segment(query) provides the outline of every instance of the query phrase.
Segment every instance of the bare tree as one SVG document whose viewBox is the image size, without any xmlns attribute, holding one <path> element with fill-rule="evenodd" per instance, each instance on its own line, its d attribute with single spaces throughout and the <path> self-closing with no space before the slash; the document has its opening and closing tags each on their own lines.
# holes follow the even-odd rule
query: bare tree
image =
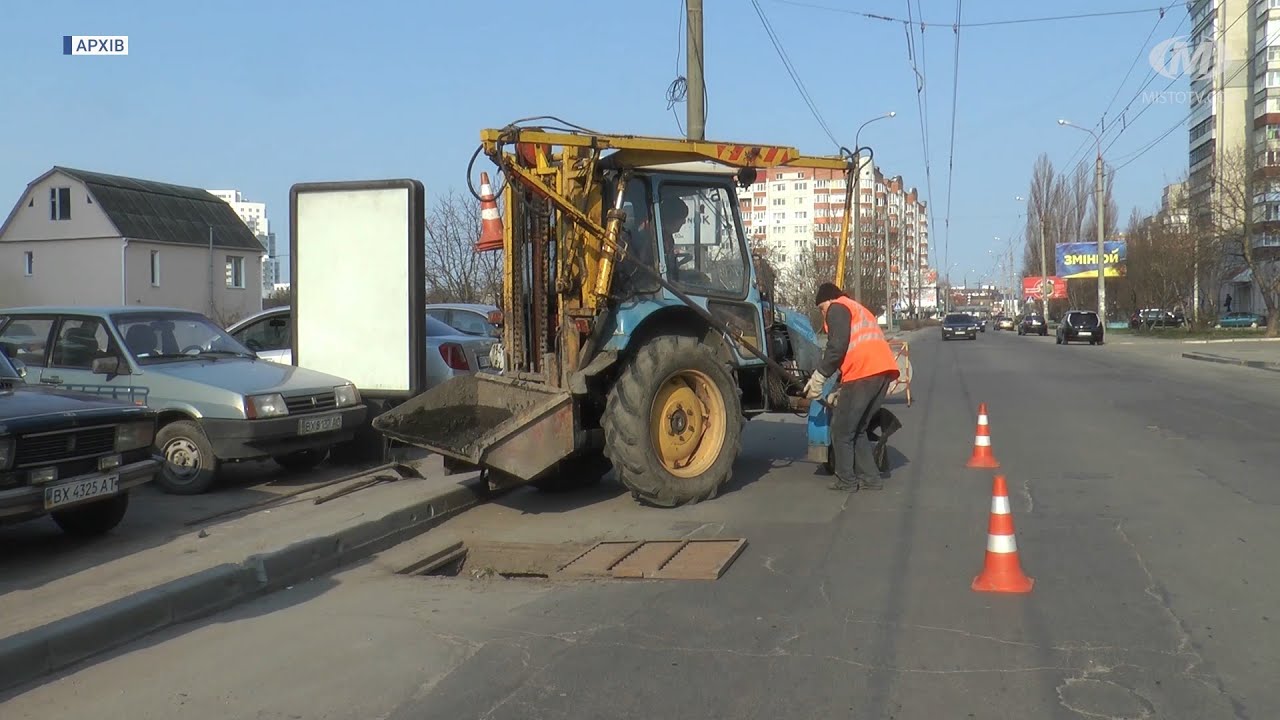
<svg viewBox="0 0 1280 720">
<path fill-rule="evenodd" d="M 1165 216 L 1144 217 L 1136 208 L 1131 214 L 1127 231 L 1129 269 L 1126 277 L 1133 303 L 1138 308 L 1146 307 L 1169 308 L 1187 303 L 1191 296 L 1196 263 L 1194 239 L 1186 223 L 1172 222 Z"/>
<path fill-rule="evenodd" d="M 263 300 L 263 308 L 266 309 L 277 307 L 290 305 L 292 301 L 292 292 L 291 288 L 281 288 L 274 291 Z"/>
<path fill-rule="evenodd" d="M 501 293 L 501 251 L 477 253 L 474 246 L 480 234 L 481 220 L 479 201 L 451 190 L 437 200 L 427 219 L 426 226 L 427 241 L 425 250 L 427 277 L 427 297 L 429 302 L 497 303 Z"/>
<path fill-rule="evenodd" d="M 1256 159 L 1253 154 L 1240 149 L 1225 150 L 1212 175 L 1214 201 L 1207 222 L 1227 259 L 1237 262 L 1242 262 L 1251 274 L 1252 281 L 1259 290 L 1270 320 L 1267 330 L 1267 337 L 1280 337 L 1280 317 L 1276 313 L 1280 298 L 1280 261 L 1272 247 L 1254 247 L 1261 233 L 1256 223 L 1263 218 L 1258 216 L 1255 187 L 1266 180 L 1259 180 Z"/>
</svg>

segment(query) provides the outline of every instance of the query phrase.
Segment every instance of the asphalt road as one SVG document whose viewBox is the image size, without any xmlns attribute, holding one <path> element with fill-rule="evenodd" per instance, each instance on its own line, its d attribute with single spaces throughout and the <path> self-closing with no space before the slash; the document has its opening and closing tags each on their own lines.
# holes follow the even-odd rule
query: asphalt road
<svg viewBox="0 0 1280 720">
<path fill-rule="evenodd" d="M 532 542 L 683 536 L 746 537 L 750 545 L 721 579 L 713 582 L 585 582 L 404 577 L 390 573 L 414 546 L 145 642 L 11 696 L 1 708 L 6 719 L 80 717 L 183 718 L 922 718 L 1268 718 L 1280 710 L 1280 615 L 1274 557 L 1280 544 L 1279 444 L 1280 390 L 1271 373 L 1177 359 L 1177 349 L 1147 344 L 1059 347 L 1049 338 L 987 332 L 976 341 L 940 343 L 931 331 L 913 337 L 915 405 L 889 404 L 906 425 L 893 439 L 895 469 L 885 491 L 847 496 L 826 490 L 827 479 L 803 458 L 803 425 L 789 417 L 752 421 L 733 487 L 713 502 L 669 511 L 641 508 L 612 486 L 561 498 L 521 491 L 448 522 L 419 542 L 422 548 L 445 537 Z M 1023 567 L 1037 582 L 1029 596 L 978 594 L 968 586 L 982 565 L 992 472 L 967 469 L 978 402 L 988 403 L 994 451 L 1008 478 Z"/>
</svg>

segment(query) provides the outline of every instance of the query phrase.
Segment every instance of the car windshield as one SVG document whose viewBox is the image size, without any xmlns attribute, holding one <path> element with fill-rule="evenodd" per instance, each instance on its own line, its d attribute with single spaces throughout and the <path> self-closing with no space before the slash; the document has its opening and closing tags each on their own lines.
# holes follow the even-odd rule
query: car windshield
<svg viewBox="0 0 1280 720">
<path fill-rule="evenodd" d="M 950 314 L 945 317 L 944 323 L 950 323 L 950 324 L 971 322 L 973 320 L 970 316 L 962 314 Z"/>
<path fill-rule="evenodd" d="M 201 357 L 253 357 L 253 353 L 206 317 L 197 313 L 169 312 L 138 312 L 112 315 L 111 319 L 129 352 L 140 365 Z"/>
</svg>

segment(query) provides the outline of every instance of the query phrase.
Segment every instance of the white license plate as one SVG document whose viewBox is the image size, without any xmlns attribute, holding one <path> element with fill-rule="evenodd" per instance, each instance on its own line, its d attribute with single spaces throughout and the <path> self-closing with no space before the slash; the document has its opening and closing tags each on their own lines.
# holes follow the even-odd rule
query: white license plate
<svg viewBox="0 0 1280 720">
<path fill-rule="evenodd" d="M 478 368 L 482 369 L 486 369 L 492 366 L 487 355 L 481 354 L 477 354 L 477 364 Z"/>
<path fill-rule="evenodd" d="M 1091 336 L 1091 332 L 1089 331 L 1080 331 L 1078 334 L 1083 337 Z"/>
<path fill-rule="evenodd" d="M 341 429 L 342 425 L 342 416 L 336 414 L 316 417 L 307 417 L 299 420 L 299 435 L 305 435 L 326 432 Z"/>
<path fill-rule="evenodd" d="M 50 509 L 78 503 L 100 497 L 116 495 L 119 491 L 118 483 L 119 479 L 118 475 L 106 475 L 79 480 L 46 487 L 44 491 L 44 509 Z"/>
</svg>

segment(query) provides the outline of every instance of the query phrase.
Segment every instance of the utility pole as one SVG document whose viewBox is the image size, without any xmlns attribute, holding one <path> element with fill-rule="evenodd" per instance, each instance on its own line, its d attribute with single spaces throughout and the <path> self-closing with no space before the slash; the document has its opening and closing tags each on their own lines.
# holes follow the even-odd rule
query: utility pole
<svg viewBox="0 0 1280 720">
<path fill-rule="evenodd" d="M 686 80 L 687 140 L 705 140 L 705 102 L 703 36 L 703 0 L 686 0 L 687 14 L 686 18 L 687 36 L 686 54 L 687 58 Z"/>
<path fill-rule="evenodd" d="M 1097 242 L 1098 262 L 1097 279 L 1098 311 L 1099 319 L 1105 330 L 1107 317 L 1106 312 L 1105 259 L 1105 218 L 1103 160 L 1099 141 L 1096 159 L 1095 186 L 1095 202 L 1097 221 Z"/>
<path fill-rule="evenodd" d="M 890 195 L 886 186 L 886 208 L 884 230 L 885 255 L 884 259 L 885 281 L 886 330 L 893 331 L 893 311 L 891 293 L 891 260 L 889 226 L 890 215 L 889 211 Z"/>
</svg>

